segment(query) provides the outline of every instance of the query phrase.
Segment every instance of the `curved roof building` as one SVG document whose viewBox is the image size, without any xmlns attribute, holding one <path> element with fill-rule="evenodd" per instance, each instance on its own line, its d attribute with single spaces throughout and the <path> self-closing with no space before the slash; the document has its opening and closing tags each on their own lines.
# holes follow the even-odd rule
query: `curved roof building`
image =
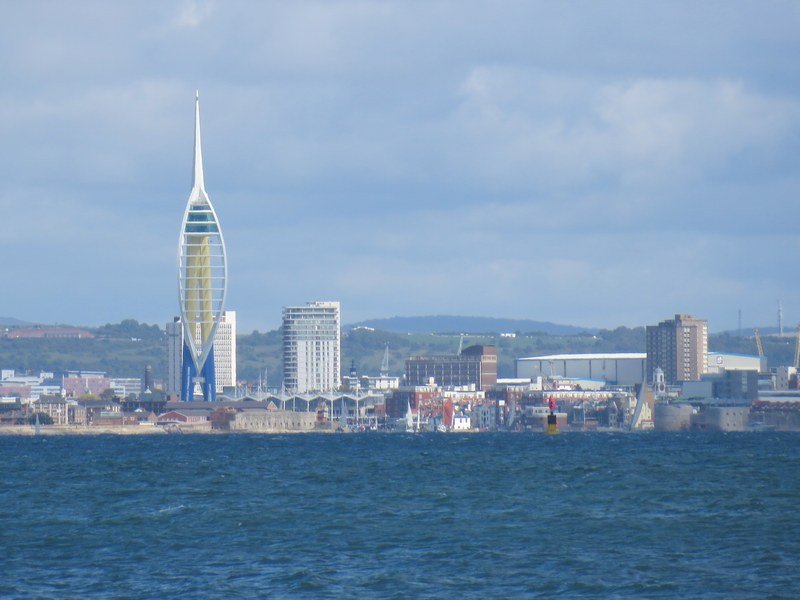
<svg viewBox="0 0 800 600">
<path fill-rule="evenodd" d="M 214 363 L 213 346 L 216 331 L 224 309 L 227 285 L 227 264 L 224 240 L 218 219 L 204 186 L 200 130 L 199 93 L 196 97 L 195 116 L 194 176 L 193 183 L 182 222 L 178 250 L 178 272 L 179 302 L 185 342 L 183 355 L 181 396 L 184 401 L 193 399 L 195 385 L 199 384 L 205 400 L 215 400 Z"/>
<path fill-rule="evenodd" d="M 645 373 L 646 353 L 595 353 L 593 354 L 560 354 L 518 358 L 516 362 L 516 372 L 518 378 L 528 378 L 553 376 L 580 379 L 603 380 L 610 384 L 625 386 L 632 386 L 645 381 Z"/>
</svg>

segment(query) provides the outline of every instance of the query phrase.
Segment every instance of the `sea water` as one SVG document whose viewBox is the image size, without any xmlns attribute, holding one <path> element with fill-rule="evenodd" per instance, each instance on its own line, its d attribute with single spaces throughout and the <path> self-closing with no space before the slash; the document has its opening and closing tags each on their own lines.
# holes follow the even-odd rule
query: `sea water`
<svg viewBox="0 0 800 600">
<path fill-rule="evenodd" d="M 798 597 L 800 593 L 800 435 L 768 433 L 714 434 L 563 434 L 495 434 L 228 435 L 0 437 L 0 597 L 106 598 L 225 597 L 530 597 L 731 598 Z"/>
</svg>

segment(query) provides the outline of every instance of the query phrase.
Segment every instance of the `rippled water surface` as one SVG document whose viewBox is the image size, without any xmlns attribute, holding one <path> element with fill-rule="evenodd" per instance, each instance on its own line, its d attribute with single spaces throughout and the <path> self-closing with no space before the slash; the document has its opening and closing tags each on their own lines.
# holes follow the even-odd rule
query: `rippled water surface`
<svg viewBox="0 0 800 600">
<path fill-rule="evenodd" d="M 259 435 L 0 438 L 0 597 L 284 597 L 548 597 L 723 598 L 798 597 L 800 590 L 800 434 L 653 434 L 639 435 L 567 434 L 553 437 L 520 434 L 406 435 L 266 435 Z"/>
</svg>

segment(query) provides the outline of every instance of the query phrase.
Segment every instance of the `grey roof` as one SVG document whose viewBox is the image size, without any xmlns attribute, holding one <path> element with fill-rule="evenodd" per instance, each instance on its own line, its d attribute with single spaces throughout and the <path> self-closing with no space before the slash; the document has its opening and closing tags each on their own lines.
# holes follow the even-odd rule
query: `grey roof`
<svg viewBox="0 0 800 600">
<path fill-rule="evenodd" d="M 190 409 L 170 408 L 160 415 L 159 416 L 172 412 L 180 414 L 188 417 L 193 416 L 208 416 L 211 411 L 206 409 Z"/>
<path fill-rule="evenodd" d="M 223 400 L 214 402 L 198 401 L 174 401 L 165 403 L 164 411 L 177 410 L 181 411 L 193 409 L 196 410 L 205 410 L 211 412 L 223 407 L 244 408 L 248 407 L 257 408 L 266 406 L 266 402 L 252 400 L 242 401 Z"/>
</svg>

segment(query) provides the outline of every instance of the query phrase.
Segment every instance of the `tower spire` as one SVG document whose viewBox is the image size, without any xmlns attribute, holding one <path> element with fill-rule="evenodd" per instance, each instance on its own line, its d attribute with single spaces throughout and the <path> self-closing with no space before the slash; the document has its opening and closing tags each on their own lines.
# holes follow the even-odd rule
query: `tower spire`
<svg viewBox="0 0 800 600">
<path fill-rule="evenodd" d="M 196 115 L 195 132 L 194 175 L 193 188 L 204 189 L 204 182 L 201 145 L 200 122 L 199 95 L 199 89 L 196 92 L 196 106 L 195 117 Z"/>
</svg>

